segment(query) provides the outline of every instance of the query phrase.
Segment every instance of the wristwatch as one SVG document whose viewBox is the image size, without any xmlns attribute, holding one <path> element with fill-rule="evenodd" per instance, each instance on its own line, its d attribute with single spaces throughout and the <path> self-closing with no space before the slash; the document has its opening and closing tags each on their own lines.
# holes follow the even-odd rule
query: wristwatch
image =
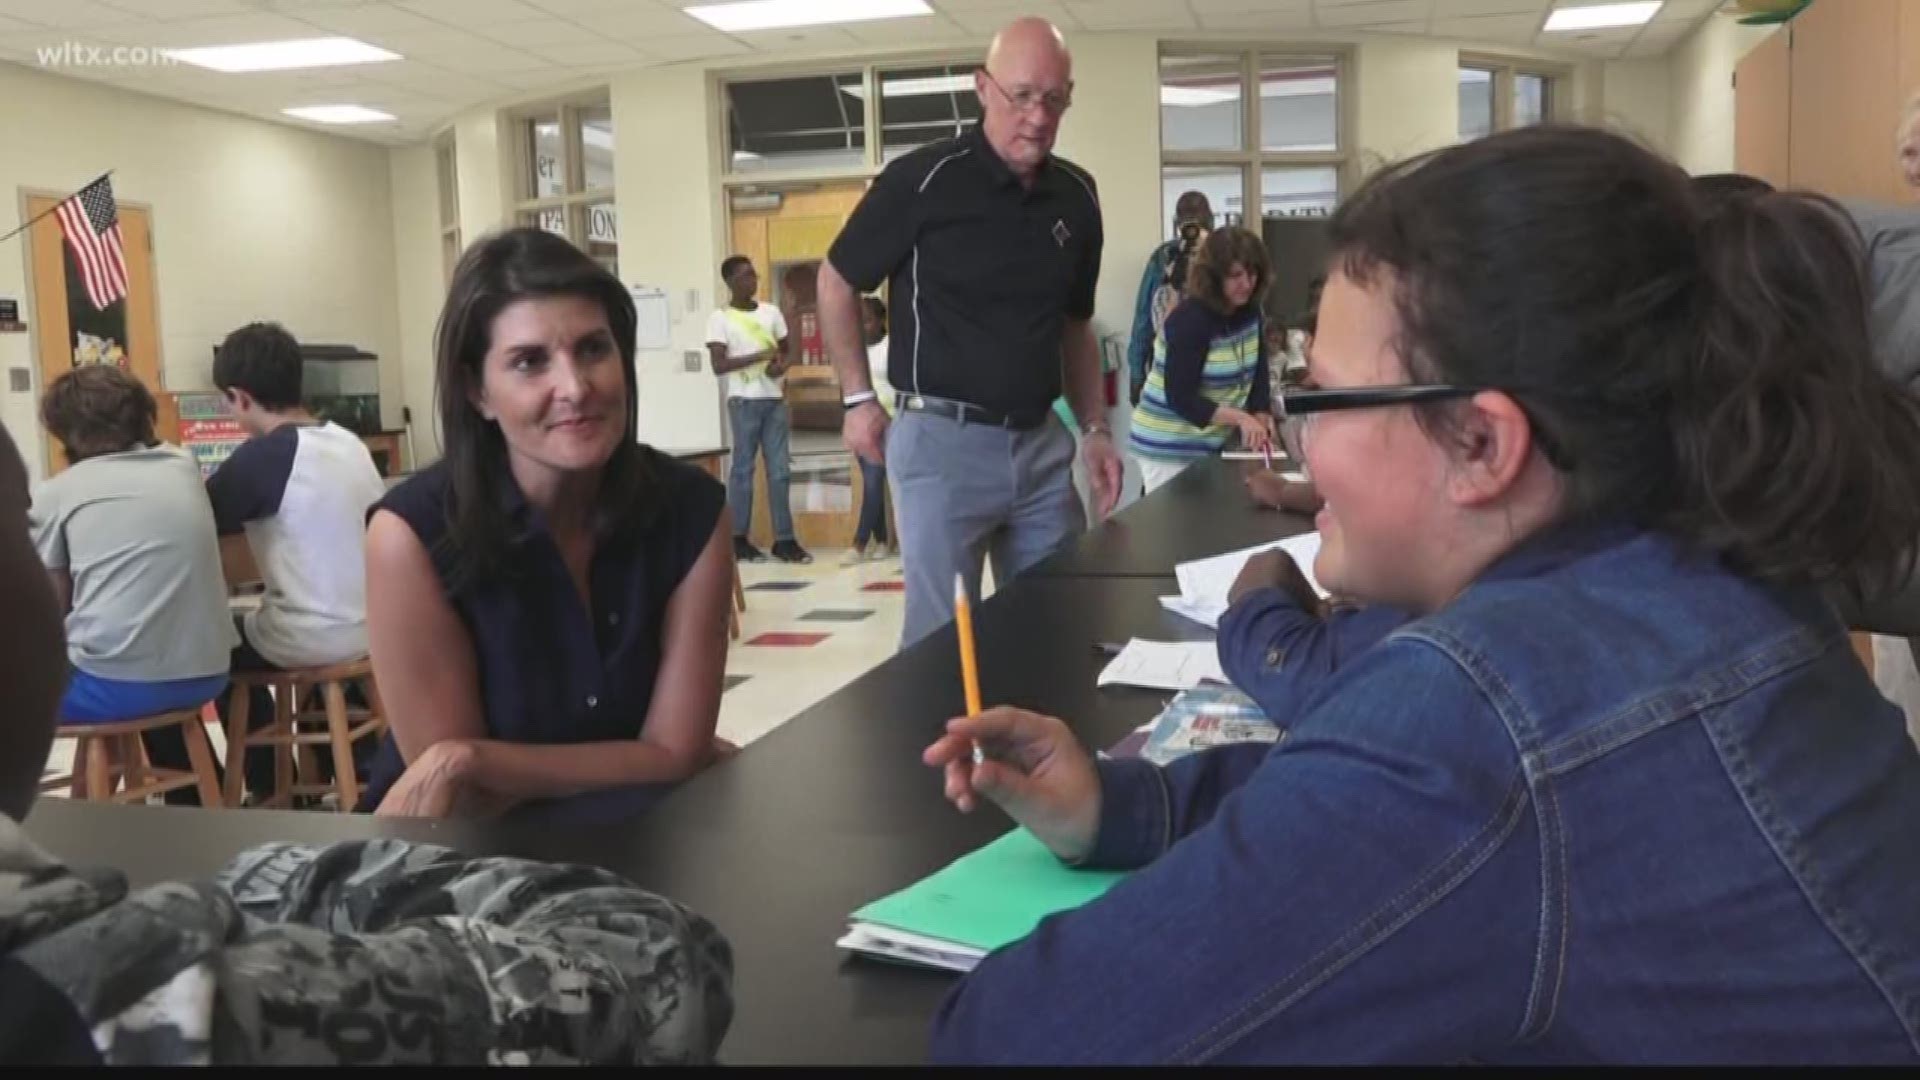
<svg viewBox="0 0 1920 1080">
<path fill-rule="evenodd" d="M 1085 423 L 1080 430 L 1083 437 L 1090 437 L 1097 434 L 1112 437 L 1112 431 L 1107 421 L 1098 420 Z"/>
</svg>

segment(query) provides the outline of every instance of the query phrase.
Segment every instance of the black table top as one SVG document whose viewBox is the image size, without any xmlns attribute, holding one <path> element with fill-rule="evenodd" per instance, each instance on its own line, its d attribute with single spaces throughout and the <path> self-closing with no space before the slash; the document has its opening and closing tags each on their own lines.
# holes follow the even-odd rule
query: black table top
<svg viewBox="0 0 1920 1080">
<path fill-rule="evenodd" d="M 320 841 L 384 834 L 442 843 L 472 854 L 505 854 L 600 865 L 692 906 L 712 918 L 735 946 L 737 1014 L 721 1055 L 727 1063 L 913 1063 L 923 1061 L 929 1020 L 953 978 L 849 957 L 833 947 L 850 912 L 937 869 L 1007 830 L 1009 821 L 995 810 L 961 816 L 942 799 L 939 777 L 918 760 L 922 749 L 963 705 L 955 636 L 950 626 L 871 672 L 681 788 L 648 815 L 624 827 L 541 831 L 461 822 L 387 822 L 359 816 L 98 806 L 43 798 L 28 822 L 28 831 L 45 847 L 73 863 L 118 866 L 139 884 L 209 874 L 240 849 L 270 839 Z M 1208 632 L 1161 609 L 1156 598 L 1176 590 L 1171 578 L 1025 579 L 982 605 L 976 617 L 983 696 L 989 705 L 1013 704 L 1063 717 L 1094 747 L 1108 746 L 1156 714 L 1170 694 L 1096 686 L 1105 659 L 1093 646 L 1134 636 L 1196 640 Z"/>
<path fill-rule="evenodd" d="M 1311 517 L 1260 507 L 1248 494 L 1240 475 L 1247 464 L 1212 458 L 1195 463 L 1163 487 L 1119 513 L 1027 572 L 1042 577 L 1131 577 L 1172 575 L 1176 565 L 1314 530 Z"/>
</svg>

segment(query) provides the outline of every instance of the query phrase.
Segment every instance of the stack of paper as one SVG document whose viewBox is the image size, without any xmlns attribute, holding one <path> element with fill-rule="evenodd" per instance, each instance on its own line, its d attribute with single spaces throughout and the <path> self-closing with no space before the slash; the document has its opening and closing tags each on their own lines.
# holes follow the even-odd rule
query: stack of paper
<svg viewBox="0 0 1920 1080">
<path fill-rule="evenodd" d="M 1133 638 L 1101 673 L 1097 681 L 1098 686 L 1122 685 L 1161 690 L 1188 690 L 1205 682 L 1228 683 L 1219 663 L 1216 645 L 1212 642 L 1160 642 Z"/>
<path fill-rule="evenodd" d="M 1018 829 L 903 890 L 865 906 L 852 915 L 847 933 L 836 945 L 874 958 L 961 972 L 969 971 L 991 951 L 1025 938 L 1048 915 L 1076 908 L 1098 898 L 1125 876 L 1124 872 L 1077 870 L 1067 867 L 1026 830 Z"/>
<path fill-rule="evenodd" d="M 1329 595 L 1314 576 L 1314 562 L 1321 546 L 1321 535 L 1314 532 L 1205 559 L 1180 564 L 1176 568 L 1176 577 L 1181 591 L 1179 597 L 1161 597 L 1161 604 L 1168 610 L 1215 629 L 1228 606 L 1228 596 L 1233 584 L 1249 559 L 1255 554 L 1276 548 L 1286 551 L 1300 568 L 1309 583 L 1321 597 Z"/>
</svg>

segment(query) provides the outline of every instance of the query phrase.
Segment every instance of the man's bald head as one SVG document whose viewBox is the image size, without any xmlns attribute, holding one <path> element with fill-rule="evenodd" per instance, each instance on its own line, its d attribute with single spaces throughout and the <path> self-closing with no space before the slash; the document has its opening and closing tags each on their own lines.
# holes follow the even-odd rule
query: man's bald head
<svg viewBox="0 0 1920 1080">
<path fill-rule="evenodd" d="M 8 432 L 0 425 L 0 612 L 6 612 L 0 619 L 0 813 L 23 820 L 34 799 L 56 725 L 59 702 L 65 687 L 67 666 L 61 613 L 57 612 L 52 586 L 30 538 L 28 523 L 30 500 L 26 468 Z"/>
<path fill-rule="evenodd" d="M 993 38 L 983 67 L 974 79 L 981 104 L 983 133 L 998 156 L 1023 180 L 1032 178 L 1053 148 L 1060 121 L 1072 97 L 1072 59 L 1062 33 L 1048 21 L 1039 17 L 1023 17 L 1007 25 Z"/>
</svg>

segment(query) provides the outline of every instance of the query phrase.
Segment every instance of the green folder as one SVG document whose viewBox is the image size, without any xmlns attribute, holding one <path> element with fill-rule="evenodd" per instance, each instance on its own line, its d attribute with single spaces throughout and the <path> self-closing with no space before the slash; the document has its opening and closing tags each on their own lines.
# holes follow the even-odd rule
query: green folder
<svg viewBox="0 0 1920 1080">
<path fill-rule="evenodd" d="M 1124 871 L 1075 870 L 1064 865 L 1029 832 L 1018 828 L 903 890 L 869 904 L 854 913 L 852 920 L 933 938 L 988 952 L 1024 938 L 1048 915 L 1079 907 L 1101 896 L 1126 875 Z"/>
</svg>

